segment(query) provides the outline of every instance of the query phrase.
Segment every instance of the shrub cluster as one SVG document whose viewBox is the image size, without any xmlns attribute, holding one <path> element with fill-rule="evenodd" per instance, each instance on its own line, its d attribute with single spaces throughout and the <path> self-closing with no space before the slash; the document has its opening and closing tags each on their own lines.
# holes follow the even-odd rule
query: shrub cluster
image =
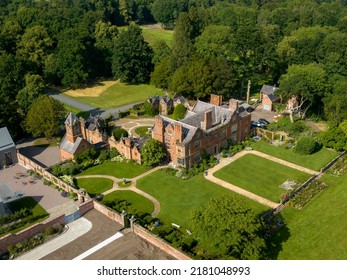
<svg viewBox="0 0 347 280">
<path fill-rule="evenodd" d="M 302 133 L 309 129 L 308 128 L 306 124 L 305 124 L 303 120 L 297 120 L 293 123 L 291 122 L 289 117 L 287 117 L 277 122 L 274 122 L 268 125 L 267 129 L 271 131 L 283 131 L 287 133 L 289 135 L 293 137 L 299 136 Z"/>
<path fill-rule="evenodd" d="M 46 240 L 52 236 L 58 234 L 62 232 L 64 227 L 61 225 L 53 227 L 46 228 L 42 233 L 41 233 L 29 239 L 26 239 L 20 242 L 15 245 L 11 245 L 7 247 L 9 254 L 10 252 L 11 257 L 16 257 L 21 254 L 32 249 L 41 244 Z"/>
<path fill-rule="evenodd" d="M 303 137 L 302 137 L 298 140 L 294 150 L 296 152 L 303 155 L 309 155 L 318 151 L 321 147 L 321 146 L 314 138 L 307 136 Z"/>
<path fill-rule="evenodd" d="M 168 242 L 174 247 L 179 249 L 187 253 L 194 255 L 194 249 L 197 245 L 198 243 L 194 238 L 183 231 L 183 230 L 175 228 L 169 225 L 161 225 L 157 227 L 156 227 L 152 230 L 153 234 L 157 235 Z"/>
<path fill-rule="evenodd" d="M 199 163 L 194 164 L 190 169 L 183 169 L 182 174 L 182 179 L 187 179 L 199 174 L 215 166 L 218 162 L 218 161 L 215 157 L 211 155 L 206 157 Z"/>
<path fill-rule="evenodd" d="M 1 215 L 0 218 L 0 227 L 1 227 L 7 224 L 14 222 L 18 220 L 29 216 L 33 214 L 32 210 L 27 208 L 24 208 L 20 210 L 15 212 L 14 214 L 9 214 Z"/>
<path fill-rule="evenodd" d="M 25 225 L 33 223 L 38 220 L 48 215 L 49 214 L 44 214 L 46 215 L 39 215 L 35 216 L 31 215 L 24 218 L 14 223 L 12 223 L 5 227 L 0 227 L 0 235 L 10 232 L 18 228 L 25 226 Z"/>
<path fill-rule="evenodd" d="M 106 161 L 111 160 L 119 156 L 119 152 L 114 148 L 109 149 L 111 150 L 104 150 L 100 151 L 93 149 L 85 151 L 79 155 L 75 158 L 75 162 L 71 161 L 61 164 L 54 165 L 51 171 L 52 174 L 58 177 L 65 175 L 71 176 L 75 175 L 92 166 L 97 164 L 101 164 Z"/>
<path fill-rule="evenodd" d="M 125 129 L 121 128 L 115 128 L 112 132 L 112 134 L 117 141 L 118 141 L 123 137 L 128 137 L 128 133 Z"/>
<path fill-rule="evenodd" d="M 328 148 L 332 148 L 336 150 L 337 151 L 342 151 L 347 150 L 347 137 L 346 135 L 340 127 L 339 127 L 334 126 L 330 127 L 328 131 L 320 134 L 319 137 L 320 141 L 324 147 Z"/>
<path fill-rule="evenodd" d="M 244 140 L 246 141 L 239 142 L 235 144 L 229 143 L 228 147 L 224 149 L 223 149 L 221 153 L 222 157 L 225 157 L 232 156 L 241 151 L 246 147 L 251 145 L 251 140 Z"/>
<path fill-rule="evenodd" d="M 183 104 L 178 104 L 174 109 L 173 115 L 173 119 L 176 120 L 178 120 L 183 119 L 183 118 L 186 113 L 187 109 Z"/>
</svg>

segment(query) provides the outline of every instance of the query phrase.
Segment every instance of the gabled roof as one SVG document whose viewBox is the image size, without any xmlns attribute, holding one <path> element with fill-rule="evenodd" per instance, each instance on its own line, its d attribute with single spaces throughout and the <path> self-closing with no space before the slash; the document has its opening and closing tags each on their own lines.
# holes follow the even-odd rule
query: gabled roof
<svg viewBox="0 0 347 280">
<path fill-rule="evenodd" d="M 197 102 L 193 109 L 190 113 L 186 114 L 185 118 L 180 122 L 182 122 L 201 129 L 203 128 L 204 118 L 205 112 L 208 111 L 212 111 L 212 124 L 213 126 L 224 123 L 230 120 L 234 112 L 226 108 L 219 106 L 212 105 L 212 104 L 200 101 L 197 101 Z"/>
<path fill-rule="evenodd" d="M 174 124 L 177 123 L 181 125 L 182 126 L 183 140 L 182 142 L 185 143 L 191 141 L 198 129 L 198 128 L 182 122 L 183 121 L 176 121 L 172 119 L 162 116 L 161 117 L 163 120 L 164 127 L 166 127 L 169 125 L 171 125 L 173 129 L 174 128 Z"/>
<path fill-rule="evenodd" d="M 274 86 L 264 85 L 263 85 L 261 89 L 261 93 L 268 95 L 274 95 L 275 93 L 279 88 Z"/>
<path fill-rule="evenodd" d="M 84 140 L 80 137 L 77 137 L 76 141 L 74 143 L 70 142 L 66 139 L 66 135 L 65 135 L 62 140 L 60 145 L 60 149 L 61 149 L 69 153 L 70 154 L 74 155 L 78 148 L 81 144 L 83 141 Z"/>
<path fill-rule="evenodd" d="M 79 120 L 77 116 L 71 112 L 70 112 L 67 118 L 66 119 L 65 124 L 67 124 L 71 126 L 74 126 L 77 122 L 78 124 Z"/>
<path fill-rule="evenodd" d="M 276 97 L 275 93 L 278 89 L 278 87 L 266 85 L 263 85 L 261 89 L 261 93 L 262 93 L 268 96 L 269 99 L 272 103 L 277 101 L 281 98 L 277 96 Z"/>
<path fill-rule="evenodd" d="M 10 135 L 8 130 L 7 127 L 2 127 L 4 128 L 0 128 L 0 151 L 15 147 L 15 145 L 11 136 Z"/>
</svg>

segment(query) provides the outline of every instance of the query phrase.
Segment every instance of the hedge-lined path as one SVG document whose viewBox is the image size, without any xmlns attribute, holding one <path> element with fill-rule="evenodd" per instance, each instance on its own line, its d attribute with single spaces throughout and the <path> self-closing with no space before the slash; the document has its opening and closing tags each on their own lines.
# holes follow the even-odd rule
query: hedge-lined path
<svg viewBox="0 0 347 280">
<path fill-rule="evenodd" d="M 121 179 L 113 176 L 105 175 L 91 175 L 77 176 L 76 179 L 89 178 L 100 178 L 109 179 L 113 181 L 113 185 L 111 189 L 106 191 L 101 194 L 105 196 L 107 196 L 106 195 L 115 191 L 120 191 L 129 190 L 134 192 L 148 199 L 152 202 L 154 206 L 154 210 L 151 214 L 152 217 L 156 217 L 159 214 L 160 210 L 160 204 L 158 200 L 152 196 L 141 190 L 136 187 L 137 180 L 138 180 L 160 169 L 166 168 L 169 166 L 158 166 L 136 177 L 132 178 L 124 178 L 128 181 L 131 181 L 131 185 L 127 187 L 119 187 L 118 183 L 122 182 L 123 178 Z"/>
<path fill-rule="evenodd" d="M 205 178 L 219 185 L 246 197 L 264 205 L 268 207 L 275 208 L 281 204 L 274 202 L 241 188 L 237 186 L 215 177 L 213 174 L 217 171 L 230 164 L 246 154 L 253 154 L 260 157 L 273 161 L 288 167 L 313 175 L 319 174 L 319 172 L 300 166 L 278 158 L 257 151 L 251 150 L 244 150 L 239 152 L 233 156 L 228 158 L 221 158 L 219 164 L 208 170 L 208 172 Z"/>
</svg>

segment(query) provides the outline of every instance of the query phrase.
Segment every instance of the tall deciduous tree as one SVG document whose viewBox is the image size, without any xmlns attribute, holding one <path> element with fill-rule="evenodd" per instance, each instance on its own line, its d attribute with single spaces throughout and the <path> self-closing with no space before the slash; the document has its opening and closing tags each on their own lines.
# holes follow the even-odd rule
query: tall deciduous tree
<svg viewBox="0 0 347 280">
<path fill-rule="evenodd" d="M 151 167 L 157 165 L 165 158 L 166 154 L 165 148 L 163 146 L 160 142 L 154 139 L 150 139 L 143 145 L 141 153 L 141 160 L 144 165 Z"/>
<path fill-rule="evenodd" d="M 30 107 L 36 100 L 36 99 L 45 94 L 45 83 L 43 79 L 40 75 L 32 74 L 27 74 L 25 77 L 25 87 L 19 91 L 16 98 L 19 106 L 20 106 L 20 113 L 25 116 L 27 113 Z"/>
<path fill-rule="evenodd" d="M 330 27 L 325 27 L 316 26 L 310 27 L 301 28 L 292 32 L 290 36 L 284 37 L 282 41 L 278 44 L 277 51 L 278 54 L 281 59 L 288 64 L 306 64 L 314 62 L 318 62 L 317 54 L 319 53 L 319 49 L 325 37 L 328 33 L 333 31 L 334 29 Z"/>
<path fill-rule="evenodd" d="M 112 67 L 112 71 L 115 78 L 119 79 L 123 82 L 132 83 L 136 84 L 149 82 L 151 72 L 153 68 L 152 60 L 153 52 L 150 46 L 144 40 L 141 29 L 137 26 L 131 24 L 128 29 L 125 31 L 120 32 L 119 36 L 115 41 L 113 54 Z"/>
<path fill-rule="evenodd" d="M 39 68 L 43 66 L 48 51 L 50 47 L 52 47 L 53 43 L 46 30 L 43 26 L 38 25 L 30 28 L 27 28 L 21 39 L 18 44 L 17 51 L 17 55 L 35 64 Z"/>
<path fill-rule="evenodd" d="M 191 218 L 193 237 L 199 241 L 199 246 L 206 250 L 206 255 L 213 259 L 240 259 L 244 260 L 251 259 L 265 259 L 266 244 L 264 238 L 261 234 L 264 228 L 261 218 L 251 210 L 246 208 L 244 199 L 227 196 L 223 196 L 212 198 L 206 206 L 194 212 Z"/>
<path fill-rule="evenodd" d="M 299 109 L 298 107 L 300 113 L 303 109 L 304 113 L 300 116 L 304 118 L 306 112 L 312 105 L 317 98 L 321 98 L 325 94 L 326 90 L 326 74 L 322 66 L 318 64 L 313 63 L 305 65 L 293 65 L 289 66 L 287 73 L 283 75 L 280 80 L 280 85 L 279 94 L 286 100 L 294 96 L 298 97 L 300 102 Z"/>
<path fill-rule="evenodd" d="M 7 126 L 10 131 L 12 136 L 16 138 L 23 132 L 19 128 L 19 124 L 21 121 L 21 117 L 17 111 L 16 95 L 21 88 L 23 88 L 24 84 L 23 77 L 24 79 L 24 67 L 22 63 L 18 58 L 13 55 L 7 54 L 3 52 L 0 52 L 0 127 Z"/>
<path fill-rule="evenodd" d="M 155 0 L 152 6 L 151 11 L 156 21 L 157 21 L 163 24 L 164 28 L 173 29 L 175 25 L 175 21 L 178 17 L 180 13 L 180 12 L 187 11 L 188 6 L 187 4 L 188 0 Z"/>
<path fill-rule="evenodd" d="M 31 133 L 32 135 L 37 136 L 43 134 L 47 137 L 51 137 L 59 130 L 60 126 L 60 120 L 65 116 L 65 110 L 63 104 L 53 98 L 46 95 L 38 99 L 31 107 L 24 122 L 24 126 L 27 132 Z"/>
<path fill-rule="evenodd" d="M 324 112 L 327 119 L 337 125 L 344 121 L 345 120 L 347 120 L 347 79 L 344 79 L 344 80 L 336 82 L 332 92 L 328 94 L 323 98 L 324 108 Z"/>
</svg>

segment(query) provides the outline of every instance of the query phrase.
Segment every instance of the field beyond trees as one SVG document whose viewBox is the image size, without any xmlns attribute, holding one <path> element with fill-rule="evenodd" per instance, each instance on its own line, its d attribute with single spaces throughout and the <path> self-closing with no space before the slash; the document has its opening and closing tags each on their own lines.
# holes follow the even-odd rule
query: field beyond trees
<svg viewBox="0 0 347 280">
<path fill-rule="evenodd" d="M 97 108 L 107 109 L 120 107 L 125 105 L 139 102 L 143 102 L 147 98 L 156 95 L 162 95 L 164 94 L 162 90 L 158 89 L 151 85 L 130 85 L 117 81 L 106 88 L 102 91 L 98 91 L 98 85 L 96 85 L 86 89 L 66 91 L 64 94 L 72 98 Z"/>
</svg>

